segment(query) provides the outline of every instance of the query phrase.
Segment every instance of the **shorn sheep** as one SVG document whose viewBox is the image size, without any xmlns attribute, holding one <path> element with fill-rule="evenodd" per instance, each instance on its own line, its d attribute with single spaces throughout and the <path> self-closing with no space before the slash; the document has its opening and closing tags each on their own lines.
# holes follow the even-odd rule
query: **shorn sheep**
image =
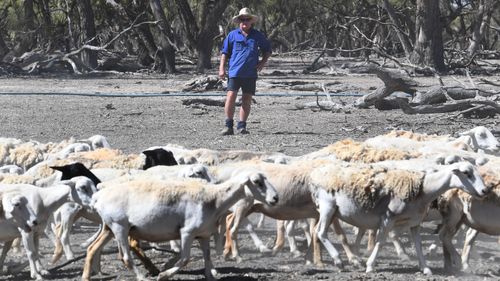
<svg viewBox="0 0 500 281">
<path fill-rule="evenodd" d="M 489 191 L 476 168 L 468 162 L 460 162 L 448 166 L 444 166 L 436 172 L 417 172 L 402 170 L 389 170 L 382 168 L 374 168 L 363 165 L 354 165 L 344 166 L 336 164 L 327 165 L 317 169 L 311 173 L 311 185 L 317 190 L 314 194 L 320 215 L 316 233 L 317 236 L 337 264 L 342 264 L 338 252 L 327 236 L 327 230 L 333 219 L 338 218 L 350 224 L 366 229 L 378 229 L 376 244 L 366 264 L 366 272 L 372 272 L 377 255 L 388 234 L 392 229 L 403 230 L 410 228 L 419 261 L 420 269 L 427 275 L 432 274 L 431 269 L 427 267 L 421 246 L 419 227 L 426 214 L 429 204 L 441 194 L 452 188 L 459 188 L 475 196 L 484 197 Z"/>
<path fill-rule="evenodd" d="M 461 267 L 466 271 L 469 267 L 469 258 L 470 252 L 478 233 L 481 232 L 491 235 L 500 235 L 500 220 L 494 214 L 500 213 L 500 175 L 498 175 L 498 169 L 494 169 L 487 164 L 479 169 L 485 183 L 492 191 L 483 199 L 476 198 L 460 190 L 451 190 L 440 196 L 439 200 L 438 207 L 443 217 L 443 223 L 439 232 L 439 236 L 442 242 L 443 246 L 444 266 L 446 271 L 452 271 Z M 470 227 L 466 235 L 461 257 L 461 263 L 459 256 L 451 241 L 462 224 Z"/>
<path fill-rule="evenodd" d="M 36 215 L 30 206 L 26 197 L 16 192 L 5 192 L 0 189 L 0 241 L 4 241 L 2 252 L 0 258 L 0 275 L 4 272 L 3 267 L 5 259 L 14 239 L 19 236 L 19 230 L 28 233 L 38 224 Z"/>
<path fill-rule="evenodd" d="M 146 280 L 144 276 L 137 270 L 130 256 L 128 237 L 143 240 L 157 242 L 175 239 L 181 239 L 181 253 L 179 261 L 171 268 L 160 273 L 158 280 L 165 280 L 172 276 L 188 263 L 190 256 L 190 248 L 194 239 L 199 239 L 205 262 L 205 275 L 208 280 L 214 280 L 217 273 L 210 259 L 209 238 L 212 233 L 216 231 L 219 219 L 225 214 L 230 207 L 240 199 L 247 197 L 252 197 L 267 204 L 274 205 L 279 201 L 276 191 L 263 174 L 254 170 L 246 170 L 236 175 L 226 182 L 216 185 L 208 184 L 199 180 L 167 181 L 135 181 L 119 184 L 98 191 L 93 197 L 94 207 L 101 217 L 104 225 L 98 237 L 88 248 L 82 279 L 89 280 L 94 257 L 110 239 L 114 235 L 121 253 L 123 262 L 128 268 L 133 270 L 139 280 Z"/>
<path fill-rule="evenodd" d="M 17 237 L 21 237 L 29 261 L 31 278 L 42 279 L 42 274 L 49 274 L 41 265 L 38 249 L 38 239 L 40 234 L 44 232 L 46 226 L 49 219 L 53 212 L 66 202 L 70 200 L 83 204 L 90 204 L 90 195 L 83 190 L 78 188 L 74 181 L 69 180 L 50 187 L 42 188 L 26 184 L 0 184 L 0 190 L 3 192 L 15 192 L 21 194 L 26 197 L 29 205 L 35 214 L 37 223 L 31 232 L 21 231 L 17 233 Z M 8 252 L 12 243 L 4 245 L 3 251 Z"/>
</svg>

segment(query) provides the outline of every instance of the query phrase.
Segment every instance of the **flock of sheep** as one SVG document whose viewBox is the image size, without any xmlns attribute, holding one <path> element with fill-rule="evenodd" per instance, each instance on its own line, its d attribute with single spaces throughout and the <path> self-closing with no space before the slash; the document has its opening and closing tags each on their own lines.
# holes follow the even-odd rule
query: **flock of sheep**
<svg viewBox="0 0 500 281">
<path fill-rule="evenodd" d="M 0 274 L 4 273 L 4 262 L 11 247 L 21 243 L 28 259 L 31 278 L 41 279 L 49 273 L 40 262 L 39 239 L 46 234 L 54 243 L 53 264 L 64 255 L 69 260 L 74 258 L 70 240 L 72 226 L 81 216 L 99 225 L 101 229 L 86 241 L 87 253 L 82 275 L 82 280 L 90 280 L 92 275 L 100 272 L 100 257 L 103 247 L 113 238 L 117 243 L 120 257 L 126 267 L 134 272 L 138 280 L 148 280 L 134 262 L 131 250 L 151 274 L 161 280 L 167 280 L 189 262 L 193 240 L 199 240 L 205 263 L 206 280 L 215 280 L 218 274 L 211 261 L 210 240 L 213 235 L 216 253 L 241 261 L 238 249 L 238 229 L 244 226 L 261 252 L 278 253 L 287 237 L 294 256 L 304 255 L 307 263 L 323 266 L 320 248 L 325 248 L 337 267 L 342 267 L 344 262 L 327 233 L 332 225 L 351 264 L 366 266 L 366 272 L 374 271 L 377 256 L 388 236 L 400 256 L 405 258 L 406 252 L 399 239 L 400 233 L 409 230 L 414 242 L 420 268 L 424 274 L 432 274 L 423 254 L 419 227 L 424 220 L 440 220 L 439 237 L 442 242 L 445 270 L 467 269 L 470 250 L 479 231 L 494 235 L 500 234 L 500 220 L 488 214 L 500 212 L 500 157 L 500 143 L 486 127 L 476 127 L 457 136 L 419 134 L 406 131 L 395 131 L 359 142 L 348 139 L 339 141 L 320 150 L 300 156 L 248 151 L 219 151 L 207 149 L 189 149 L 175 145 L 151 147 L 137 154 L 127 154 L 111 148 L 105 137 L 97 135 L 84 140 L 71 139 L 56 143 L 25 142 L 10 138 L 0 138 L 0 240 L 3 244 L 0 260 Z M 161 272 L 150 260 L 142 248 L 147 243 L 155 243 L 170 241 L 172 249 L 180 254 L 173 266 Z M 270 250 L 259 238 L 247 216 L 255 212 L 276 219 L 276 238 L 274 247 Z M 298 252 L 292 229 L 302 226 L 308 242 L 308 253 Z M 468 228 L 461 257 L 451 241 L 464 223 Z M 358 250 L 361 240 L 367 231 L 371 254 L 363 264 Z M 356 228 L 357 236 L 353 244 L 349 243 L 343 229 L 350 225 Z"/>
</svg>

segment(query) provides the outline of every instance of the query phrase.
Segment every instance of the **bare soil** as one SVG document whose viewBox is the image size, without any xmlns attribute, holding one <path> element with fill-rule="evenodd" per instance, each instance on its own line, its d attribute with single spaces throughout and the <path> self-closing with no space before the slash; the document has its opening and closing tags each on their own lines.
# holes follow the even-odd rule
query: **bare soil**
<svg viewBox="0 0 500 281">
<path fill-rule="evenodd" d="M 58 142 L 69 137 L 86 138 L 98 133 L 106 136 L 111 145 L 128 153 L 137 153 L 151 146 L 172 143 L 190 148 L 231 149 L 245 149 L 257 151 L 274 151 L 292 155 L 300 155 L 313 151 L 344 138 L 361 140 L 396 129 L 402 129 L 429 133 L 452 134 L 481 124 L 497 131 L 499 118 L 469 119 L 455 113 L 446 114 L 406 115 L 399 110 L 381 111 L 374 109 L 354 109 L 338 112 L 299 109 L 295 106 L 316 101 L 316 97 L 309 95 L 319 92 L 321 101 L 327 99 L 320 89 L 323 84 L 332 94 L 332 101 L 349 104 L 358 98 L 352 95 L 368 93 L 383 83 L 373 75 L 350 75 L 345 68 L 321 71 L 311 74 L 300 73 L 308 65 L 301 58 L 276 60 L 263 72 L 258 82 L 258 90 L 248 124 L 249 135 L 220 136 L 224 120 L 222 106 L 199 103 L 183 106 L 183 101 L 202 98 L 221 102 L 225 99 L 223 91 L 214 91 L 197 96 L 181 95 L 180 90 L 196 75 L 182 74 L 166 76 L 140 74 L 114 75 L 97 75 L 82 77 L 42 77 L 0 78 L 0 136 L 45 142 Z M 273 257 L 259 254 L 244 229 L 239 237 L 244 260 L 238 264 L 233 261 L 226 261 L 212 252 L 213 261 L 223 280 L 411 280 L 479 280 L 500 278 L 500 253 L 496 237 L 480 234 L 471 258 L 472 272 L 448 276 L 442 270 L 442 252 L 432 224 L 426 224 L 422 230 L 425 248 L 434 242 L 439 245 L 436 253 L 426 253 L 429 264 L 435 275 L 429 278 L 420 273 L 412 243 L 406 235 L 403 239 L 412 260 L 406 261 L 398 258 L 392 245 L 387 244 L 381 252 L 376 269 L 377 273 L 365 274 L 363 268 L 356 268 L 349 264 L 341 271 L 333 265 L 327 254 L 322 254 L 328 265 L 323 269 L 305 265 L 303 257 L 293 258 L 286 250 Z M 95 280 L 134 280 L 134 275 L 117 259 L 115 243 L 110 243 L 107 248 L 109 252 L 104 256 L 103 270 L 108 276 L 98 276 Z M 192 261 L 173 280 L 204 280 L 202 254 L 195 245 L 192 252 Z M 83 259 L 79 259 L 51 272 L 48 280 L 80 280 Z M 85 250 L 78 245 L 96 231 L 97 227 L 84 221 L 77 224 L 71 240 L 77 255 L 85 255 Z M 258 231 L 263 240 L 272 243 L 274 238 L 274 222 L 268 218 L 266 225 Z M 47 238 L 43 238 L 40 245 L 44 263 L 48 265 L 53 247 Z M 157 253 L 150 250 L 146 252 L 159 267 L 173 255 L 167 253 Z M 21 274 L 0 276 L 0 280 L 29 280 L 29 271 L 27 267 Z M 438 83 L 434 78 L 416 78 L 424 89 Z M 468 83 L 465 77 L 443 77 L 446 84 Z M 6 258 L 8 264 L 26 260 L 25 255 Z M 296 85 L 311 86 L 310 91 L 298 91 Z M 457 238 L 459 248 L 463 242 L 463 233 Z M 300 247 L 305 250 L 305 240 L 299 238 Z M 493 81 L 499 82 L 499 77 L 487 77 Z M 352 240 L 351 227 L 347 228 Z"/>
</svg>

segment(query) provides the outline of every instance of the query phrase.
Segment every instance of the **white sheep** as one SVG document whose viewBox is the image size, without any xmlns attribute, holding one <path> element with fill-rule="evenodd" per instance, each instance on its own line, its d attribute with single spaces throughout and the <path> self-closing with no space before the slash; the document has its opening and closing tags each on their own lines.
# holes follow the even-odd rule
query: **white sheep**
<svg viewBox="0 0 500 281">
<path fill-rule="evenodd" d="M 37 218 L 26 197 L 17 192 L 7 192 L 0 189 L 0 241 L 4 242 L 0 259 L 0 275 L 4 272 L 3 267 L 5 259 L 14 239 L 19 236 L 19 231 L 29 233 L 37 224 Z"/>
<path fill-rule="evenodd" d="M 433 274 L 427 266 L 422 252 L 419 228 L 428 208 L 429 204 L 441 194 L 452 188 L 459 188 L 476 196 L 483 197 L 489 192 L 476 168 L 468 162 L 461 162 L 443 167 L 436 172 L 415 172 L 403 170 L 389 170 L 382 168 L 351 164 L 347 167 L 336 164 L 331 164 L 317 169 L 311 173 L 311 186 L 317 190 L 314 194 L 320 216 L 317 228 L 316 234 L 334 260 L 336 264 L 342 264 L 339 254 L 327 236 L 328 228 L 334 218 L 338 218 L 350 224 L 366 229 L 378 229 L 377 241 L 366 265 L 366 272 L 372 272 L 374 263 L 381 246 L 384 242 L 388 232 L 393 229 L 404 230 L 410 228 L 415 245 L 420 267 L 424 274 Z"/>
<path fill-rule="evenodd" d="M 232 173 L 241 169 L 251 168 L 261 170 L 275 187 L 279 195 L 280 199 L 279 203 L 273 206 L 264 205 L 250 200 L 242 200 L 234 206 L 234 215 L 227 220 L 226 239 L 224 254 L 225 258 L 231 253 L 232 257 L 238 261 L 241 260 L 238 249 L 237 242 L 237 234 L 238 228 L 244 218 L 253 212 L 260 212 L 272 218 L 283 220 L 291 220 L 311 218 L 317 218 L 318 214 L 315 204 L 313 201 L 311 191 L 309 184 L 309 174 L 315 168 L 330 163 L 330 159 L 315 159 L 317 160 L 299 161 L 293 161 L 287 165 L 267 163 L 260 161 L 249 161 L 231 164 L 215 167 L 211 170 L 217 180 L 223 180 L 231 177 Z M 354 264 L 359 264 L 359 258 L 355 256 L 347 242 L 347 238 L 338 225 L 338 221 L 334 221 L 334 226 L 337 233 L 342 236 L 342 244 L 350 261 Z M 306 262 L 321 265 L 321 258 L 316 244 L 312 245 L 314 252 L 309 251 L 306 257 Z M 310 254 L 314 254 L 313 258 Z"/>
<path fill-rule="evenodd" d="M 494 167 L 487 164 L 479 169 L 485 183 L 492 191 L 485 199 L 478 199 L 460 190 L 450 190 L 440 197 L 438 207 L 443 217 L 442 224 L 439 232 L 439 236 L 443 245 L 444 264 L 445 270 L 450 271 L 461 266 L 466 271 L 469 267 L 469 259 L 470 251 L 479 232 L 483 232 L 490 235 L 500 235 L 500 220 L 495 216 L 490 215 L 500 213 L 500 177 L 498 174 L 498 166 Z M 461 257 L 461 264 L 459 261 L 459 256 L 453 245 L 452 240 L 462 224 L 470 227 L 466 235 Z"/>
<path fill-rule="evenodd" d="M 178 262 L 171 268 L 161 273 L 157 279 L 162 280 L 170 277 L 188 263 L 190 256 L 190 250 L 193 239 L 199 239 L 202 249 L 205 262 L 205 275 L 208 280 L 212 280 L 217 273 L 210 259 L 209 237 L 216 229 L 220 217 L 226 213 L 229 208 L 241 198 L 250 197 L 274 206 L 278 201 L 276 191 L 263 174 L 255 171 L 244 171 L 222 184 L 213 185 L 197 180 L 171 181 L 134 181 L 117 185 L 98 191 L 93 197 L 94 207 L 102 218 L 104 226 L 98 238 L 88 249 L 82 279 L 90 280 L 91 268 L 95 255 L 113 235 L 118 243 L 124 264 L 136 273 L 137 278 L 141 280 L 145 278 L 136 268 L 130 256 L 128 240 L 129 235 L 136 239 L 152 241 L 165 241 L 181 238 L 181 256 Z"/>
<path fill-rule="evenodd" d="M 65 181 L 60 184 L 44 188 L 37 187 L 33 185 L 23 184 L 0 184 L 0 189 L 4 192 L 16 192 L 21 194 L 26 197 L 29 205 L 35 213 L 37 224 L 30 233 L 23 231 L 17 233 L 17 237 L 21 237 L 23 242 L 24 247 L 27 254 L 30 267 L 31 278 L 42 279 L 42 275 L 49 273 L 43 268 L 40 262 L 38 250 L 38 243 L 36 243 L 40 234 L 44 232 L 46 226 L 49 219 L 53 212 L 63 204 L 69 200 L 80 202 L 90 202 L 90 196 L 82 191 L 75 188 L 75 182 L 71 181 Z"/>
</svg>

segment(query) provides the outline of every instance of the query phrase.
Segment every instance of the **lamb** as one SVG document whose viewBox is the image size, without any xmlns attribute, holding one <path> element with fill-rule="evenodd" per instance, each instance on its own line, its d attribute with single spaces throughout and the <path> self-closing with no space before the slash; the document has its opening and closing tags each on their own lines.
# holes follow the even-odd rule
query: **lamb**
<svg viewBox="0 0 500 281">
<path fill-rule="evenodd" d="M 366 229 L 378 229 L 377 241 L 366 265 L 366 272 L 372 272 L 375 260 L 388 232 L 394 229 L 405 229 L 410 228 L 414 241 L 421 270 L 427 275 L 432 274 L 431 270 L 427 266 L 422 252 L 419 228 L 428 208 L 429 204 L 441 194 L 452 188 L 459 188 L 477 197 L 484 197 L 489 191 L 476 168 L 467 161 L 441 167 L 437 172 L 416 172 L 404 170 L 388 170 L 383 168 L 352 164 L 346 167 L 338 164 L 331 164 L 314 170 L 311 174 L 311 186 L 315 189 L 314 196 L 320 215 L 316 233 L 317 236 L 337 264 L 341 264 L 339 254 L 327 236 L 327 230 L 333 219 L 338 218 L 350 224 Z"/>
<path fill-rule="evenodd" d="M 30 206 L 26 197 L 16 192 L 6 192 L 0 189 L 0 241 L 4 242 L 2 253 L 0 257 L 0 276 L 3 272 L 3 267 L 5 259 L 14 239 L 19 236 L 19 231 L 29 233 L 38 224 L 36 215 Z"/>
<path fill-rule="evenodd" d="M 438 207 L 443 217 L 443 224 L 439 232 L 439 236 L 442 242 L 443 246 L 444 266 L 446 271 L 451 271 L 456 268 L 466 270 L 469 268 L 469 259 L 470 251 L 479 232 L 483 232 L 492 235 L 500 235 L 500 222 L 496 217 L 491 215 L 500 212 L 500 177 L 497 172 L 498 169 L 487 164 L 478 168 L 485 183 L 493 191 L 484 199 L 480 200 L 460 190 L 450 190 L 440 197 Z M 459 256 L 452 243 L 453 238 L 462 224 L 470 227 L 467 232 L 461 257 L 461 264 L 459 261 Z"/>
<path fill-rule="evenodd" d="M 276 191 L 263 174 L 254 170 L 247 170 L 239 173 L 225 183 L 215 185 L 204 183 L 198 180 L 170 181 L 134 181 L 109 187 L 96 193 L 93 198 L 93 206 L 102 218 L 104 226 L 98 238 L 88 249 L 82 279 L 90 281 L 90 274 L 94 256 L 114 234 L 122 255 L 122 259 L 126 266 L 134 271 L 139 280 L 146 279 L 136 268 L 129 254 L 128 236 L 141 240 L 158 241 L 181 239 L 181 256 L 179 261 L 171 268 L 159 274 L 158 280 L 168 279 L 189 262 L 191 244 L 194 238 L 199 239 L 202 249 L 205 262 L 205 275 L 208 280 L 214 280 L 217 273 L 210 259 L 209 237 L 216 229 L 219 219 L 234 203 L 243 198 L 251 197 L 274 206 L 279 201 Z"/>
<path fill-rule="evenodd" d="M 251 168 L 263 171 L 276 188 L 280 198 L 280 202 L 276 206 L 271 206 L 242 200 L 236 204 L 233 219 L 229 218 L 227 222 L 226 243 L 224 254 L 227 257 L 231 251 L 233 259 L 240 260 L 237 244 L 237 231 L 242 219 L 254 212 L 260 212 L 270 217 L 280 220 L 291 220 L 311 218 L 317 218 L 319 214 L 313 201 L 310 187 L 309 186 L 309 173 L 316 167 L 328 164 L 332 160 L 324 159 L 316 159 L 318 160 L 300 161 L 294 161 L 290 164 L 286 165 L 253 161 L 241 162 L 236 165 L 226 165 L 213 168 L 212 172 L 217 180 L 224 180 L 240 169 Z M 342 244 L 350 261 L 354 264 L 359 264 L 359 260 L 354 254 L 347 243 L 345 235 L 340 228 L 337 221 L 334 221 L 334 226 L 337 233 L 342 236 Z M 321 265 L 319 250 L 314 243 L 312 246 L 314 251 L 313 259 L 311 259 L 311 251 L 309 251 L 306 257 L 306 262 Z"/>
<path fill-rule="evenodd" d="M 38 251 L 38 245 L 37 241 L 40 234 L 44 231 L 48 221 L 53 212 L 63 204 L 69 200 L 81 203 L 86 202 L 90 202 L 90 196 L 81 190 L 75 188 L 75 181 L 66 181 L 51 187 L 42 188 L 26 184 L 0 184 L 0 189 L 3 192 L 15 192 L 21 194 L 26 197 L 29 205 L 35 213 L 37 223 L 30 233 L 23 231 L 15 233 L 21 237 L 27 254 L 30 267 L 31 278 L 42 279 L 42 275 L 49 273 L 44 270 L 40 262 Z M 10 249 L 4 246 L 4 252 Z"/>
</svg>

